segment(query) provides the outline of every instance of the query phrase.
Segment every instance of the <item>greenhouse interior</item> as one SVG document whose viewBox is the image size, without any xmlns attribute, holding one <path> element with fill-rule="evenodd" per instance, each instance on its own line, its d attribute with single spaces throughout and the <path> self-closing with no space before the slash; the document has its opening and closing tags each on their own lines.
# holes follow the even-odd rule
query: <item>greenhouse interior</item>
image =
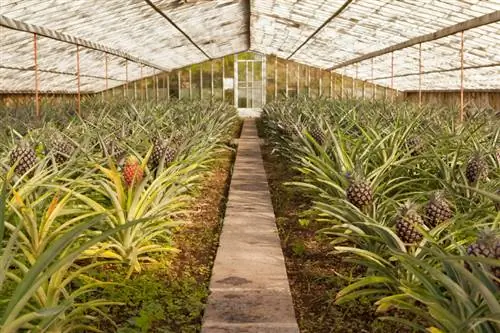
<svg viewBox="0 0 500 333">
<path fill-rule="evenodd" d="M 500 0 L 189 0 L 1 0 L 0 13 L 0 333 L 35 332 L 294 333 L 366 332 L 500 333 Z"/>
</svg>

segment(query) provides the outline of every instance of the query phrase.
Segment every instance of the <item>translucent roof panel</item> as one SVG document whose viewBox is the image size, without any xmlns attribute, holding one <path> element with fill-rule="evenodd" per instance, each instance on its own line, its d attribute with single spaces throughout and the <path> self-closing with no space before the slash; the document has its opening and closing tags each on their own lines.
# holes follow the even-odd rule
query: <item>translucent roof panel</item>
<svg viewBox="0 0 500 333">
<path fill-rule="evenodd" d="M 80 64 L 82 91 L 100 91 L 107 75 L 109 88 L 149 75 L 155 70 L 170 70 L 248 50 L 280 57 L 323 69 L 333 68 L 352 60 L 445 28 L 493 14 L 497 21 L 465 31 L 465 46 L 466 88 L 496 89 L 499 85 L 500 41 L 500 0 L 251 0 L 112 0 L 108 1 L 94 0 L 1 0 L 0 5 L 0 90 L 15 87 L 34 86 L 28 79 L 34 75 L 33 31 L 38 32 L 38 58 L 40 72 L 51 78 L 39 83 L 42 90 L 74 90 L 76 67 L 76 43 L 94 48 L 80 47 Z M 460 35 L 455 34 L 422 44 L 422 62 L 425 81 L 430 89 L 440 89 L 448 84 L 450 89 L 457 86 L 452 76 L 460 65 Z M 397 90 L 413 89 L 419 81 L 419 46 L 414 45 L 394 52 L 394 79 L 389 82 Z M 385 85 L 391 73 L 391 54 L 384 54 L 335 71 Z M 471 73 L 487 73 L 493 77 L 486 81 Z M 21 82 L 20 71 L 27 71 Z M 106 57 L 101 50 L 110 50 Z M 129 59 L 126 70 L 124 57 Z"/>
<path fill-rule="evenodd" d="M 255 0 L 252 9 L 251 34 L 251 48 L 256 51 L 322 68 L 330 68 L 350 60 L 438 30 L 500 10 L 500 0 L 469 0 L 465 1 L 451 0 L 417 0 L 413 1 L 373 0 L 353 1 L 344 8 L 345 1 L 321 0 L 288 1 L 284 0 Z M 465 66 L 474 66 L 496 64 L 500 66 L 500 27 L 497 23 L 470 30 L 465 32 Z M 456 35 L 423 44 L 422 51 L 424 70 L 435 70 L 460 67 L 460 37 Z M 418 72 L 419 61 L 418 46 L 395 52 L 395 73 Z M 383 77 L 391 74 L 391 65 L 390 54 L 375 59 L 374 77 Z M 367 80 L 371 79 L 371 60 L 358 64 L 359 78 Z M 479 84 L 469 80 L 469 86 L 488 88 L 498 87 L 500 79 L 499 75 Z M 415 81 L 415 77 L 407 77 L 406 80 L 394 80 L 394 88 L 404 90 L 408 87 L 407 80 Z M 356 65 L 336 71 L 354 77 Z M 492 74 L 498 74 L 499 67 L 484 70 Z M 439 78 L 447 79 L 448 75 L 438 76 L 434 75 L 432 82 Z M 450 81 L 442 81 L 438 85 L 445 85 Z M 378 79 L 377 83 L 386 82 Z"/>
</svg>

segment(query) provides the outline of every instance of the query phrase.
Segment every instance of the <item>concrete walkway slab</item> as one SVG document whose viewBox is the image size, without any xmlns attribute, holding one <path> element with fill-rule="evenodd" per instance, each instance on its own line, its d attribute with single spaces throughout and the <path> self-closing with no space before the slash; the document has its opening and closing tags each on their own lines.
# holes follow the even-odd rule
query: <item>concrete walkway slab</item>
<svg viewBox="0 0 500 333">
<path fill-rule="evenodd" d="M 210 284 L 210 295 L 203 320 L 202 333 L 299 333 L 294 311 L 283 255 L 275 222 L 275 218 L 260 149 L 260 144 L 254 119 L 246 119 L 239 143 L 230 189 L 225 219 Z"/>
</svg>

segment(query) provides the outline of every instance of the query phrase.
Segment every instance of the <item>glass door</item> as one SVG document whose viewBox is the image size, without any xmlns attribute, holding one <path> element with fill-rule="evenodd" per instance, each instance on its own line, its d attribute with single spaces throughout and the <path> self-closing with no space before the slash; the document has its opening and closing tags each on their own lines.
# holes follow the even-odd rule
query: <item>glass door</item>
<svg viewBox="0 0 500 333">
<path fill-rule="evenodd" d="M 265 103 L 265 57 L 254 53 L 242 53 L 244 54 L 235 55 L 235 81 L 237 89 L 235 96 L 235 107 L 242 109 L 259 109 L 263 107 Z"/>
</svg>

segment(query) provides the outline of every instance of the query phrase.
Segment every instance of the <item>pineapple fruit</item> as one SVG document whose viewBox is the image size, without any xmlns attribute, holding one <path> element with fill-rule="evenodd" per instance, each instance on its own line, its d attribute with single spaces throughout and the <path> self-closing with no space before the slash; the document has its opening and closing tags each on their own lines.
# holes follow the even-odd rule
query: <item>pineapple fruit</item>
<svg viewBox="0 0 500 333">
<path fill-rule="evenodd" d="M 406 141 L 406 145 L 409 151 L 412 156 L 416 156 L 420 155 L 423 151 L 423 143 L 420 137 L 416 136 L 410 138 Z"/>
<path fill-rule="evenodd" d="M 488 165 L 484 159 L 480 155 L 476 153 L 472 157 L 467 164 L 466 169 L 466 177 L 470 184 L 474 184 L 481 180 L 487 178 L 489 170 Z"/>
<path fill-rule="evenodd" d="M 176 153 L 175 149 L 170 147 L 163 141 L 158 138 L 153 141 L 153 151 L 150 160 L 150 165 L 152 169 L 157 168 L 160 164 L 163 157 L 164 159 L 164 165 L 167 166 L 173 162 L 175 158 Z"/>
<path fill-rule="evenodd" d="M 437 225 L 446 221 L 453 217 L 453 212 L 449 204 L 446 200 L 441 192 L 437 192 L 432 196 L 430 200 L 427 204 L 425 208 L 425 213 L 424 217 L 426 225 L 432 228 L 437 226 Z"/>
<path fill-rule="evenodd" d="M 322 145 L 324 144 L 326 139 L 325 134 L 321 128 L 317 126 L 314 126 L 309 132 L 309 133 L 314 140 L 320 145 Z"/>
<path fill-rule="evenodd" d="M 359 209 L 372 204 L 373 200 L 373 191 L 369 182 L 356 176 L 354 178 L 350 179 L 350 183 L 346 191 L 347 200 Z M 352 176 L 347 176 L 350 178 Z"/>
<path fill-rule="evenodd" d="M 73 152 L 74 151 L 74 147 L 65 140 L 58 138 L 53 144 L 54 157 L 57 164 L 61 164 L 65 162 L 69 159 Z"/>
<path fill-rule="evenodd" d="M 126 160 L 125 165 L 123 169 L 123 177 L 127 186 L 136 185 L 142 181 L 144 173 L 143 169 L 137 158 L 134 156 L 129 156 Z"/>
<path fill-rule="evenodd" d="M 480 233 L 476 242 L 468 246 L 467 251 L 467 255 L 487 258 L 491 258 L 496 260 L 500 260 L 500 237 L 490 230 L 484 230 Z M 494 276 L 498 279 L 500 279 L 500 265 L 489 267 Z M 466 263 L 466 268 L 470 269 L 469 263 Z M 498 285 L 500 282 L 497 281 Z"/>
<path fill-rule="evenodd" d="M 11 151 L 10 156 L 10 165 L 13 166 L 17 163 L 15 168 L 15 172 L 19 175 L 23 175 L 35 166 L 38 160 L 37 158 L 36 151 L 31 147 L 27 144 L 20 144 Z"/>
<path fill-rule="evenodd" d="M 423 236 L 417 229 L 416 226 L 423 226 L 423 220 L 416 210 L 414 206 L 410 204 L 406 204 L 401 210 L 399 214 L 396 219 L 396 232 L 399 238 L 405 243 L 409 244 L 413 244 L 417 243 L 422 240 Z"/>
</svg>

